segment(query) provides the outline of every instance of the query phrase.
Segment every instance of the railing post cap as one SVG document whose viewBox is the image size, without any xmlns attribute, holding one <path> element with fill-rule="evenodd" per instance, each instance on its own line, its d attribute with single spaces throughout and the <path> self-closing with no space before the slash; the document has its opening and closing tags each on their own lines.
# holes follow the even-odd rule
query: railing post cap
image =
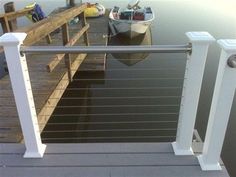
<svg viewBox="0 0 236 177">
<path fill-rule="evenodd" d="M 236 39 L 220 39 L 222 40 L 218 40 L 217 42 L 224 51 L 225 49 L 225 51 L 234 53 L 235 52 L 236 54 Z"/>
<path fill-rule="evenodd" d="M 0 45 L 6 46 L 7 45 L 14 45 L 18 44 L 16 45 L 22 44 L 27 35 L 26 33 L 6 33 L 0 37 Z"/>
<path fill-rule="evenodd" d="M 215 39 L 212 35 L 207 32 L 187 32 L 186 35 L 189 39 L 191 42 L 196 43 L 200 43 L 209 44 L 214 42 L 215 40 Z"/>
</svg>

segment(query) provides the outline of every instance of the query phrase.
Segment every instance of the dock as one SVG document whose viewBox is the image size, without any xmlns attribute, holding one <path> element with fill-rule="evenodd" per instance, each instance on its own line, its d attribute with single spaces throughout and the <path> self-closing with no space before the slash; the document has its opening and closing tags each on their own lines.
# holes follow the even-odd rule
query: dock
<svg viewBox="0 0 236 177">
<path fill-rule="evenodd" d="M 13 177 L 78 177 L 172 177 L 229 177 L 227 170 L 221 159 L 221 153 L 236 86 L 236 40 L 219 40 L 218 43 L 222 50 L 216 80 L 216 84 L 205 139 L 203 143 L 195 127 L 196 118 L 204 71 L 209 45 L 215 42 L 215 38 L 207 32 L 189 32 L 185 33 L 190 43 L 177 45 L 125 46 L 107 46 L 108 41 L 108 16 L 86 20 L 84 11 L 88 4 L 83 4 L 66 9 L 32 25 L 18 29 L 12 33 L 9 23 L 16 18 L 25 14 L 27 10 L 0 16 L 0 21 L 6 34 L 0 37 L 0 44 L 3 45 L 10 76 L 6 76 L 0 80 L 0 176 Z M 83 76 L 88 76 L 86 72 L 98 72 L 97 77 L 106 75 L 106 53 L 124 52 L 137 53 L 141 51 L 145 53 L 181 53 L 186 55 L 186 65 L 184 69 L 184 78 L 180 85 L 171 85 L 164 86 L 152 80 L 159 79 L 161 83 L 167 79 L 177 80 L 177 77 L 170 78 L 151 76 L 129 77 L 125 73 L 121 79 L 112 75 L 106 80 L 124 80 L 129 82 L 129 87 L 131 93 L 129 98 L 147 98 L 147 102 L 138 105 L 135 99 L 128 105 L 126 98 L 119 95 L 110 94 L 113 98 L 124 99 L 127 103 L 116 105 L 100 105 L 89 115 L 87 104 L 90 100 L 77 101 L 83 109 L 77 111 L 68 111 L 71 117 L 75 116 L 78 124 L 78 117 L 88 114 L 85 116 L 98 115 L 104 119 L 104 115 L 109 116 L 116 121 L 113 116 L 125 116 L 122 121 L 127 125 L 120 128 L 111 127 L 110 121 L 98 122 L 94 129 L 82 129 L 78 126 L 78 134 L 73 138 L 70 133 L 74 130 L 69 129 L 57 131 L 62 134 L 69 132 L 65 139 L 81 139 L 84 132 L 95 132 L 97 137 L 96 141 L 75 142 L 55 141 L 47 141 L 42 132 L 57 107 L 65 92 L 67 88 L 73 90 L 73 78 L 83 70 Z M 182 93 L 177 101 L 178 109 L 167 109 L 155 108 L 163 106 L 160 101 L 150 100 L 155 96 L 160 98 L 171 97 L 171 92 L 159 92 L 158 96 L 145 90 L 158 89 L 166 91 L 166 88 L 178 88 Z M 112 140 L 100 143 L 97 131 L 101 128 L 101 124 L 108 124 L 104 134 L 112 135 L 112 131 L 127 135 L 126 131 L 139 132 L 138 136 L 144 138 L 144 142 L 138 142 L 132 137 L 125 137 L 132 140 L 121 143 L 120 136 L 108 137 Z M 150 125 L 143 129 L 145 119 L 144 114 L 153 116 L 156 122 L 158 117 L 164 118 L 158 122 L 165 123 L 174 127 L 161 126 L 153 129 Z M 143 133 L 148 130 L 153 131 L 155 137 L 163 138 L 172 137 L 169 141 L 157 141 L 149 142 L 145 139 L 152 136 Z M 89 97 L 88 85 L 85 84 L 84 94 L 78 91 L 81 81 L 79 77 L 78 81 L 77 92 Z M 101 107 L 111 107 L 111 111 L 104 114 L 99 112 Z M 144 91 L 149 95 L 135 95 L 135 88 Z M 164 120 L 165 116 L 172 114 L 177 121 Z M 142 79 L 150 81 L 144 88 L 139 86 Z M 138 117 L 143 121 L 139 126 L 131 119 Z M 151 107 L 142 113 L 138 106 Z M 98 84 L 104 84 L 105 79 L 95 79 Z M 74 25 L 72 20 L 79 17 L 79 23 Z M 122 87 L 108 87 L 119 92 Z M 172 134 L 164 134 L 165 130 L 171 130 Z M 58 122 L 64 128 L 67 122 Z M 122 106 L 126 107 L 125 112 L 120 112 Z M 135 68 L 146 72 L 147 68 Z M 137 85 L 129 81 L 138 81 Z M 61 118 L 67 118 L 62 113 Z M 97 86 L 98 90 L 105 89 Z M 100 95 L 99 99 L 106 97 Z M 84 53 L 87 48 L 88 54 Z M 120 86 L 117 82 L 115 86 Z M 63 106 L 68 107 L 68 103 Z M 74 122 L 69 122 L 74 126 Z"/>
<path fill-rule="evenodd" d="M 97 54 L 99 55 L 91 54 L 89 55 L 83 54 L 71 56 L 71 64 L 69 73 L 67 67 L 65 67 L 64 55 L 56 54 L 58 55 L 39 55 L 26 55 L 28 65 L 34 98 L 39 123 L 41 125 L 40 132 L 50 117 L 51 116 L 41 116 L 46 114 L 51 115 L 53 111 L 64 92 L 70 82 L 69 75 L 73 76 L 78 70 L 86 72 L 104 72 L 106 61 L 106 54 Z M 60 28 L 64 23 L 70 23 L 70 18 L 79 14 L 86 6 L 74 7 L 70 12 L 64 11 L 54 15 L 45 20 L 17 30 L 19 32 L 26 32 L 28 35 L 24 45 L 55 45 L 53 46 L 63 45 L 63 34 L 63 26 Z M 9 75 L 6 75 L 4 78 L 0 79 L 0 142 L 10 142 L 14 143 L 22 141 L 22 134 L 20 126 L 19 119 L 15 103 Z M 106 16 L 95 18 L 85 20 L 82 15 L 80 23 L 68 25 L 68 36 L 75 36 L 69 39 L 69 45 L 91 45 L 99 45 L 106 46 L 108 39 L 106 36 L 108 35 L 108 17 Z M 50 34 L 50 41 L 45 40 L 45 34 Z M 20 14 L 16 11 L 16 17 Z M 54 32 L 57 28 L 62 29 Z"/>
</svg>

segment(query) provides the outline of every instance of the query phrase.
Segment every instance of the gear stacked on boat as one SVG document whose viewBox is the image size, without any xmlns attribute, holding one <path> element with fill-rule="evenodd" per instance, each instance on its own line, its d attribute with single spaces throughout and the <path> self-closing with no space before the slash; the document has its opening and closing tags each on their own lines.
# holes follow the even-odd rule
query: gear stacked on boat
<svg viewBox="0 0 236 177">
<path fill-rule="evenodd" d="M 96 17 L 103 16 L 105 14 L 105 10 L 106 10 L 104 6 L 98 3 L 93 4 L 91 3 L 87 3 L 87 8 L 85 10 L 85 16 L 88 17 Z"/>
<path fill-rule="evenodd" d="M 30 20 L 34 22 L 34 23 L 44 19 L 45 17 L 46 19 L 46 16 L 41 7 L 41 6 L 36 3 L 32 3 L 34 4 L 31 4 L 25 7 L 26 8 L 33 8 L 33 9 L 27 16 Z"/>
<path fill-rule="evenodd" d="M 139 0 L 133 0 L 125 7 L 127 8 L 122 8 L 115 6 L 111 11 L 109 17 L 110 21 L 109 22 L 109 26 L 113 34 L 113 35 L 118 34 L 118 33 L 123 34 L 131 38 L 135 37 L 141 34 L 144 34 L 151 24 L 155 18 L 155 16 L 151 8 L 152 7 L 140 7 L 139 4 Z"/>
<path fill-rule="evenodd" d="M 124 11 L 120 13 L 119 19 L 124 20 L 143 20 L 141 21 L 145 20 L 145 13 L 143 9 L 138 9 L 140 10 L 132 11 Z M 117 13 L 116 16 L 117 18 Z"/>
</svg>

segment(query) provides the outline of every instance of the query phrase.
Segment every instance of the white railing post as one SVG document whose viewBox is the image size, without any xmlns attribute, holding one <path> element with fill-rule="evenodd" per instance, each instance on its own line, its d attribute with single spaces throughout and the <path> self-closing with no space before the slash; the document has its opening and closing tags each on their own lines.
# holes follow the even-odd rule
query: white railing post
<svg viewBox="0 0 236 177">
<path fill-rule="evenodd" d="M 41 158 L 45 151 L 46 146 L 43 143 L 42 145 L 39 129 L 36 111 L 34 103 L 33 97 L 30 80 L 28 70 L 27 64 L 25 56 L 21 56 L 20 51 L 20 46 L 23 42 L 27 35 L 24 33 L 7 33 L 0 37 L 0 45 L 3 45 L 5 53 L 12 86 L 16 104 L 19 117 L 24 138 L 25 145 L 26 147 L 26 151 L 24 155 L 25 158 Z"/>
<path fill-rule="evenodd" d="M 208 124 L 202 155 L 198 156 L 198 159 L 201 166 L 202 170 L 221 170 L 221 167 L 219 163 L 220 157 L 221 152 L 226 131 L 229 119 L 231 109 L 234 97 L 236 86 L 236 68 L 232 68 L 227 64 L 228 60 L 231 56 L 236 60 L 236 40 L 219 40 L 218 42 L 222 49 L 216 81 L 214 91 Z"/>
<path fill-rule="evenodd" d="M 193 153 L 192 148 L 191 148 L 194 129 L 195 122 L 196 118 L 197 110 L 202 82 L 205 66 L 208 50 L 209 45 L 216 40 L 208 33 L 206 32 L 187 32 L 186 34 L 189 39 L 192 46 L 192 53 L 188 57 L 186 65 L 185 78 L 183 88 L 181 104 L 180 108 L 178 125 L 176 141 L 172 143 L 173 148 L 176 155 L 192 155 Z"/>
</svg>

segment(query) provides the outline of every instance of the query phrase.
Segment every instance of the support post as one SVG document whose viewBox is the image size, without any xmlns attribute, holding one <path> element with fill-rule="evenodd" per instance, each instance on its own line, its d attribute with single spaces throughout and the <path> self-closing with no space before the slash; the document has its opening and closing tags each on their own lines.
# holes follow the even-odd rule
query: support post
<svg viewBox="0 0 236 177">
<path fill-rule="evenodd" d="M 7 33 L 10 32 L 10 28 L 7 17 L 5 16 L 2 18 L 0 18 L 1 25 L 2 27 L 3 33 Z"/>
<path fill-rule="evenodd" d="M 84 11 L 79 15 L 79 18 L 81 21 L 82 28 L 86 26 L 87 24 Z M 87 45 L 85 46 L 89 46 L 90 45 L 89 42 L 88 34 L 88 30 L 86 30 L 83 35 L 85 44 Z"/>
<path fill-rule="evenodd" d="M 198 156 L 198 159 L 202 170 L 221 170 L 221 167 L 219 163 L 222 148 L 227 127 L 229 119 L 231 109 L 234 97 L 236 86 L 236 68 L 231 68 L 233 67 L 230 63 L 230 59 L 236 59 L 236 40 L 219 40 L 218 42 L 222 49 L 216 81 L 214 91 L 212 102 L 207 129 L 202 155 Z"/>
<path fill-rule="evenodd" d="M 75 0 L 69 0 L 69 4 L 71 7 L 75 6 Z"/>
<path fill-rule="evenodd" d="M 69 32 L 68 22 L 67 24 L 66 22 L 62 27 L 62 32 L 63 44 L 65 47 L 68 43 L 70 39 Z M 69 54 L 65 54 L 65 63 L 67 67 L 68 71 L 68 78 L 71 83 L 73 80 L 71 68 L 71 55 Z"/>
<path fill-rule="evenodd" d="M 197 111 L 198 104 L 200 95 L 200 91 L 203 77 L 204 71 L 208 50 L 209 45 L 216 40 L 207 32 L 188 32 L 186 34 L 190 41 L 192 45 L 192 53 L 188 57 L 186 65 L 185 78 L 183 87 L 181 105 L 180 109 L 176 141 L 172 143 L 173 148 L 176 155 L 194 155 L 191 147 Z"/>
<path fill-rule="evenodd" d="M 14 2 L 9 2 L 5 4 L 4 3 L 4 7 L 5 13 L 15 12 L 15 7 Z M 17 28 L 17 19 L 13 19 L 9 21 L 8 22 L 10 29 L 11 32 L 16 30 Z"/>
<path fill-rule="evenodd" d="M 25 56 L 20 56 L 20 46 L 23 42 L 27 35 L 28 34 L 22 33 L 7 33 L 0 37 L 0 45 L 3 45 L 8 66 L 11 82 L 15 99 L 17 109 L 19 117 L 24 138 L 25 145 L 26 147 L 26 151 L 24 155 L 25 158 L 42 158 L 46 148 L 46 145 L 42 144 L 39 129 L 36 111 L 34 103 L 31 85 L 28 70 L 27 64 Z"/>
</svg>

